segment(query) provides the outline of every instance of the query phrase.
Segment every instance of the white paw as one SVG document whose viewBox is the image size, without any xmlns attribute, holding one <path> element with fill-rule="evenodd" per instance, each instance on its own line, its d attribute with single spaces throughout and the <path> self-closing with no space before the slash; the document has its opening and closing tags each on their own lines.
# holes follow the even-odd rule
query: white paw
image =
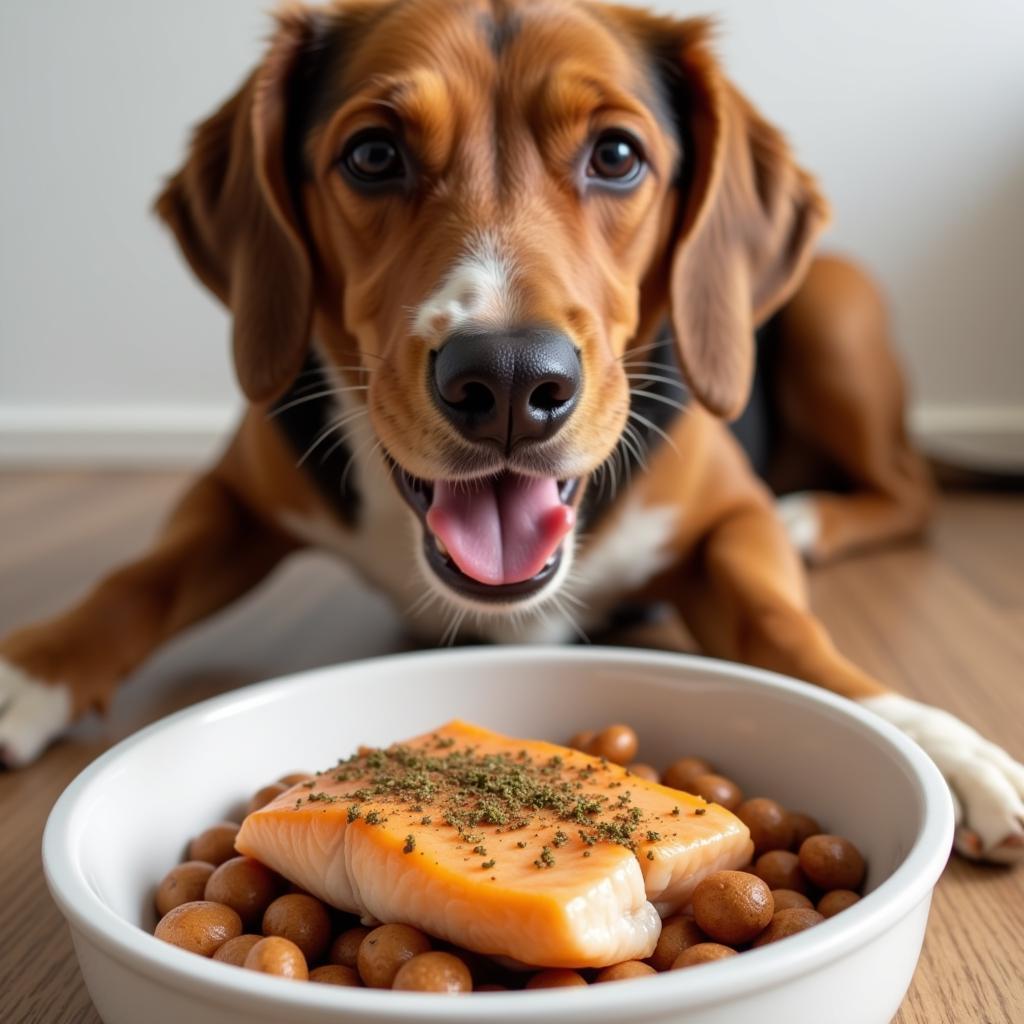
<svg viewBox="0 0 1024 1024">
<path fill-rule="evenodd" d="M 71 701 L 69 689 L 65 684 L 48 685 L 37 681 L 4 659 L 0 659 L 0 765 L 20 767 L 34 760 L 69 724 L 71 717 Z"/>
<path fill-rule="evenodd" d="M 1009 864 L 1024 860 L 1024 766 L 950 713 L 895 694 L 886 694 L 864 700 L 862 704 L 891 722 L 919 744 L 937 765 L 951 787 L 958 824 L 955 841 L 957 851 L 970 858 Z"/>
<path fill-rule="evenodd" d="M 821 521 L 814 497 L 807 493 L 797 492 L 780 497 L 776 503 L 777 513 L 790 540 L 799 553 L 806 556 L 813 553 L 819 540 L 821 531 Z"/>
</svg>

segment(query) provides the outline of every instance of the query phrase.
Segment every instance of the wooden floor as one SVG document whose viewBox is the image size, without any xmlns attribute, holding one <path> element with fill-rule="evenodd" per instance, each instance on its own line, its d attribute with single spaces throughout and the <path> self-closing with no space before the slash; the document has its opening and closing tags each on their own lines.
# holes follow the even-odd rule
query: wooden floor
<svg viewBox="0 0 1024 1024">
<path fill-rule="evenodd" d="M 36 765 L 20 773 L 0 774 L 0 1016 L 4 1024 L 96 1024 L 95 1016 L 77 969 L 67 931 L 45 889 L 38 855 L 42 828 L 52 803 L 75 774 L 110 744 L 158 716 L 243 683 L 315 665 L 392 651 L 403 642 L 399 624 L 383 601 L 362 591 L 343 571 L 319 556 L 298 556 L 255 595 L 177 641 L 152 661 L 120 694 L 107 721 L 87 721 Z M 814 573 L 813 600 L 843 651 L 904 693 L 946 706 L 1024 759 L 1024 498 L 959 494 L 944 499 L 930 544 L 892 549 Z M 93 581 L 100 572 L 139 549 L 184 483 L 174 474 L 0 473 L 0 631 L 57 610 Z M 954 859 L 938 887 L 921 966 L 897 1020 L 902 1024 L 1020 1024 L 1024 1017 L 1024 869 L 979 868 Z"/>
</svg>

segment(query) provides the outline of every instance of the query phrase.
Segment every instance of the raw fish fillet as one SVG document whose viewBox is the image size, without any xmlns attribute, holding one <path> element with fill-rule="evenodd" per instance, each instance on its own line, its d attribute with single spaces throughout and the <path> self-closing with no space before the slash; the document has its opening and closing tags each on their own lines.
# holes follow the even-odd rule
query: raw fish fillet
<svg viewBox="0 0 1024 1024">
<path fill-rule="evenodd" d="M 698 881 L 713 871 L 746 865 L 752 848 L 747 827 L 726 809 L 697 797 L 632 776 L 626 769 L 567 748 L 540 741 L 513 739 L 455 720 L 430 733 L 382 750 L 364 750 L 306 784 L 299 784 L 245 819 L 235 845 L 325 902 L 371 922 L 402 922 L 471 950 L 540 967 L 595 967 L 650 956 L 660 933 L 661 918 L 686 905 Z"/>
</svg>

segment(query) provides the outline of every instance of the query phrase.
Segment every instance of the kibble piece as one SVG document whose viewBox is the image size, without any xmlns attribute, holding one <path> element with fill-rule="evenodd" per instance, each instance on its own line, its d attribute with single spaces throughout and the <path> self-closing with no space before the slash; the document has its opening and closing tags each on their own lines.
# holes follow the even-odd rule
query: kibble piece
<svg viewBox="0 0 1024 1024">
<path fill-rule="evenodd" d="M 240 967 L 244 966 L 244 962 L 249 952 L 255 944 L 263 939 L 263 935 L 253 934 L 243 934 L 229 940 L 219 947 L 213 955 L 214 960 Z"/>
<path fill-rule="evenodd" d="M 301 950 L 307 962 L 316 963 L 322 958 L 330 943 L 331 929 L 330 917 L 324 905 L 312 896 L 301 894 L 287 894 L 276 899 L 268 906 L 263 916 L 263 931 L 265 935 L 282 937 L 291 941 Z"/>
<path fill-rule="evenodd" d="M 656 971 L 664 971 L 669 969 L 674 961 L 682 951 L 689 947 L 706 941 L 707 938 L 690 915 L 678 915 L 665 920 L 654 951 L 647 961 Z"/>
<path fill-rule="evenodd" d="M 210 958 L 219 947 L 242 932 L 242 923 L 237 913 L 229 907 L 206 901 L 193 901 L 176 907 L 163 917 L 157 925 L 154 933 L 156 937 L 178 947 Z"/>
<path fill-rule="evenodd" d="M 629 725 L 619 724 L 613 724 L 600 731 L 592 740 L 588 752 L 597 757 L 603 757 L 615 764 L 626 765 L 635 758 L 638 748 L 638 740 L 636 732 Z"/>
<path fill-rule="evenodd" d="M 641 961 L 631 960 L 606 967 L 599 971 L 594 980 L 598 983 L 625 980 L 652 975 L 657 973 L 653 967 Z"/>
<path fill-rule="evenodd" d="M 642 779 L 653 782 L 659 782 L 660 778 L 659 774 L 653 766 L 642 762 L 634 762 L 627 765 L 627 770 L 632 774 Z"/>
<path fill-rule="evenodd" d="M 689 792 L 702 797 L 710 802 L 716 803 L 731 811 L 735 811 L 742 801 L 742 793 L 738 786 L 731 780 L 723 776 L 715 774 L 703 774 L 694 779 Z"/>
<path fill-rule="evenodd" d="M 806 877 L 800 867 L 799 856 L 787 850 L 773 850 L 761 855 L 753 866 L 753 873 L 766 882 L 770 889 L 786 889 L 805 894 L 809 892 L 810 886 Z"/>
<path fill-rule="evenodd" d="M 667 786 L 688 792 L 692 792 L 691 787 L 696 779 L 702 775 L 713 774 L 713 767 L 704 759 L 693 757 L 684 757 L 672 763 L 665 771 L 662 778 L 662 783 Z"/>
<path fill-rule="evenodd" d="M 357 971 L 351 968 L 336 964 L 328 964 L 316 968 L 309 973 L 309 981 L 347 987 L 362 987 Z"/>
<path fill-rule="evenodd" d="M 155 904 L 158 915 L 162 917 L 176 907 L 188 902 L 203 900 L 207 881 L 214 871 L 214 864 L 202 861 L 187 861 L 172 868 L 163 879 L 158 887 L 155 897 Z"/>
<path fill-rule="evenodd" d="M 188 859 L 208 862 L 216 866 L 238 855 L 234 845 L 240 827 L 237 823 L 225 821 L 214 825 L 202 832 L 191 841 L 188 850 Z"/>
<path fill-rule="evenodd" d="M 717 943 L 706 942 L 691 946 L 682 952 L 671 965 L 672 970 L 689 967 L 722 959 L 736 955 L 736 951 L 728 946 Z"/>
<path fill-rule="evenodd" d="M 295 980 L 308 980 L 309 976 L 308 966 L 301 950 L 296 944 L 281 936 L 269 936 L 262 939 L 253 946 L 247 955 L 243 965 L 247 969 Z"/>
<path fill-rule="evenodd" d="M 802 893 L 788 889 L 772 889 L 773 903 L 776 911 L 796 908 L 813 909 L 813 904 L 809 898 Z"/>
<path fill-rule="evenodd" d="M 725 870 L 712 873 L 699 883 L 693 893 L 693 913 L 698 926 L 711 938 L 723 944 L 734 945 L 749 941 L 761 932 L 772 919 L 774 908 L 771 892 L 767 884 L 757 876 L 746 872 Z"/>
<path fill-rule="evenodd" d="M 744 801 L 736 809 L 735 813 L 749 828 L 754 847 L 754 857 L 759 856 L 765 852 L 777 850 L 788 850 L 792 843 L 794 828 L 792 820 L 786 810 L 777 802 L 767 798 L 759 797 Z"/>
<path fill-rule="evenodd" d="M 829 918 L 847 909 L 860 900 L 860 896 L 855 892 L 844 889 L 836 889 L 825 894 L 818 903 L 817 910 L 824 918 Z"/>
<path fill-rule="evenodd" d="M 452 994 L 472 991 L 472 979 L 469 969 L 459 957 L 449 953 L 438 951 L 429 951 L 413 957 L 402 964 L 395 975 L 392 988 L 396 990 L 434 992 Z"/>
<path fill-rule="evenodd" d="M 800 847 L 799 856 L 800 867 L 811 882 L 826 891 L 838 889 L 857 890 L 863 881 L 865 873 L 865 862 L 859 851 L 849 840 L 836 835 L 820 834 L 808 838 Z"/>
<path fill-rule="evenodd" d="M 258 790 L 251 798 L 248 804 L 247 813 L 251 813 L 264 807 L 283 793 L 290 787 L 282 782 L 276 782 L 267 785 Z"/>
<path fill-rule="evenodd" d="M 773 915 L 771 921 L 753 943 L 754 947 L 759 947 L 779 940 L 806 929 L 824 920 L 823 916 L 814 909 L 800 908 L 792 908 L 779 911 Z"/>
<path fill-rule="evenodd" d="M 568 969 L 550 969 L 541 971 L 533 975 L 524 987 L 528 989 L 587 986 L 587 982 L 578 972 Z"/>
<path fill-rule="evenodd" d="M 573 735 L 568 742 L 567 746 L 572 749 L 585 753 L 589 753 L 591 745 L 596 735 L 595 730 L 584 730 Z"/>
<path fill-rule="evenodd" d="M 798 851 L 804 840 L 813 835 L 820 834 L 823 830 L 815 818 L 801 812 L 790 812 L 790 821 L 793 828 L 793 836 L 790 850 Z"/>
<path fill-rule="evenodd" d="M 282 776 L 276 781 L 289 788 L 299 783 L 309 781 L 314 779 L 314 775 L 307 772 L 294 772 Z"/>
<path fill-rule="evenodd" d="M 357 962 L 359 974 L 366 985 L 373 988 L 390 988 L 400 967 L 414 957 L 430 951 L 431 945 L 426 935 L 414 928 L 400 924 L 385 924 L 374 929 L 366 936 L 359 947 Z"/>
<path fill-rule="evenodd" d="M 229 906 L 237 912 L 246 927 L 258 925 L 266 909 L 278 893 L 278 878 L 271 870 L 253 858 L 240 856 L 226 861 L 215 869 L 207 881 L 203 898 Z"/>
<path fill-rule="evenodd" d="M 365 937 L 370 933 L 370 929 L 360 926 L 355 926 L 339 934 L 331 944 L 327 957 L 328 963 L 339 965 L 355 969 L 357 965 L 358 950 Z"/>
</svg>

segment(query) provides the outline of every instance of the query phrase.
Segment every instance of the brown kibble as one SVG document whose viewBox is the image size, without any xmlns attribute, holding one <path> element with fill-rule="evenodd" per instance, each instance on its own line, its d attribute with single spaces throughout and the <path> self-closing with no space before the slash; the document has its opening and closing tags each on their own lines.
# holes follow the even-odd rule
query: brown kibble
<svg viewBox="0 0 1024 1024">
<path fill-rule="evenodd" d="M 688 792 L 692 792 L 691 788 L 698 777 L 709 774 L 713 774 L 713 768 L 708 762 L 700 758 L 692 757 L 684 757 L 672 763 L 666 770 L 662 778 L 662 783 L 666 786 Z"/>
<path fill-rule="evenodd" d="M 247 969 L 289 979 L 306 981 L 309 977 L 308 966 L 301 950 L 296 944 L 285 938 L 278 936 L 267 936 L 252 946 L 242 966 Z"/>
<path fill-rule="evenodd" d="M 587 986 L 587 982 L 577 971 L 566 969 L 551 969 L 538 972 L 532 976 L 525 986 L 526 989 L 542 989 L 549 988 Z"/>
<path fill-rule="evenodd" d="M 779 940 L 806 929 L 824 920 L 823 916 L 814 909 L 800 908 L 793 908 L 778 911 L 772 918 L 769 924 L 753 943 L 753 947 L 759 947 Z"/>
<path fill-rule="evenodd" d="M 694 891 L 692 900 L 694 917 L 698 925 L 709 937 L 727 945 L 737 945 L 751 940 L 768 925 L 774 912 L 774 906 L 769 886 L 758 877 L 747 872 L 723 870 L 712 873 L 700 882 Z"/>
<path fill-rule="evenodd" d="M 225 821 L 214 825 L 202 832 L 191 841 L 188 850 L 188 859 L 208 862 L 216 867 L 237 855 L 234 845 L 240 825 L 233 822 Z"/>
<path fill-rule="evenodd" d="M 844 889 L 836 889 L 825 894 L 818 903 L 817 910 L 824 918 L 832 917 L 858 902 L 861 897 L 855 892 Z"/>
<path fill-rule="evenodd" d="M 786 850 L 774 850 L 763 854 L 758 858 L 753 866 L 753 873 L 759 877 L 772 889 L 786 889 L 805 894 L 810 891 L 810 886 L 801 868 L 798 855 Z"/>
<path fill-rule="evenodd" d="M 356 969 L 357 965 L 358 950 L 362 942 L 370 932 L 370 928 L 355 926 L 339 934 L 331 944 L 327 957 L 328 963 Z"/>
<path fill-rule="evenodd" d="M 243 934 L 229 940 L 219 947 L 213 955 L 214 960 L 235 966 L 242 967 L 249 952 L 256 943 L 262 940 L 263 936 L 256 934 Z"/>
<path fill-rule="evenodd" d="M 567 744 L 569 748 L 585 753 L 589 753 L 591 745 L 596 735 L 595 730 L 585 730 L 578 733 L 571 737 Z"/>
<path fill-rule="evenodd" d="M 736 955 L 736 951 L 728 946 L 716 943 L 706 942 L 691 946 L 682 952 L 671 965 L 672 970 L 685 968 L 722 959 Z"/>
<path fill-rule="evenodd" d="M 759 797 L 744 801 L 736 809 L 735 813 L 749 828 L 754 847 L 754 857 L 759 856 L 765 852 L 777 850 L 787 850 L 791 847 L 794 828 L 792 820 L 787 811 L 777 802 L 767 798 Z"/>
<path fill-rule="evenodd" d="M 472 991 L 472 978 L 469 970 L 463 960 L 452 954 L 439 951 L 429 951 L 413 957 L 402 964 L 395 975 L 392 988 L 396 990 L 434 992 L 452 994 Z"/>
<path fill-rule="evenodd" d="M 677 915 L 665 920 L 654 951 L 647 961 L 656 971 L 667 971 L 681 952 L 693 945 L 705 942 L 707 938 L 690 915 Z"/>
<path fill-rule="evenodd" d="M 266 909 L 278 892 L 278 878 L 271 870 L 255 859 L 243 855 L 226 861 L 215 869 L 206 884 L 203 898 L 229 906 L 238 913 L 246 927 L 258 925 Z"/>
<path fill-rule="evenodd" d="M 593 739 L 588 752 L 597 757 L 603 757 L 613 763 L 620 765 L 626 765 L 635 758 L 638 748 L 638 740 L 636 732 L 629 725 L 619 724 L 613 724 L 600 731 Z"/>
<path fill-rule="evenodd" d="M 820 834 L 824 831 L 815 818 L 801 812 L 790 812 L 789 817 L 794 832 L 790 849 L 794 852 L 798 851 L 804 840 L 813 835 Z"/>
<path fill-rule="evenodd" d="M 710 802 L 717 803 L 731 811 L 735 811 L 742 801 L 742 793 L 738 786 L 731 780 L 723 776 L 715 774 L 703 774 L 694 779 L 690 791 Z"/>
<path fill-rule="evenodd" d="M 294 772 L 282 776 L 276 781 L 289 788 L 302 782 L 313 780 L 316 777 L 312 774 L 307 772 Z"/>
<path fill-rule="evenodd" d="M 157 925 L 154 933 L 157 938 L 191 952 L 210 957 L 227 941 L 242 933 L 242 921 L 234 910 L 220 904 L 204 901 L 194 901 L 177 906 L 164 916 Z"/>
<path fill-rule="evenodd" d="M 838 889 L 857 890 L 863 881 L 865 873 L 865 862 L 859 851 L 849 840 L 836 835 L 820 834 L 807 838 L 800 847 L 799 856 L 800 867 L 811 882 L 826 891 Z"/>
<path fill-rule="evenodd" d="M 637 960 L 630 960 L 606 967 L 599 971 L 594 980 L 599 983 L 625 980 L 652 975 L 656 973 L 655 969 L 648 964 Z"/>
<path fill-rule="evenodd" d="M 316 968 L 309 973 L 309 980 L 313 982 L 348 987 L 361 987 L 361 981 L 356 970 L 342 965 L 334 964 L 328 964 Z"/>
<path fill-rule="evenodd" d="M 655 782 L 659 782 L 660 778 L 659 774 L 655 768 L 648 764 L 640 762 L 633 762 L 628 765 L 627 769 L 631 774 L 647 781 Z"/>
<path fill-rule="evenodd" d="M 776 912 L 785 909 L 799 908 L 804 909 L 813 909 L 813 904 L 809 898 L 802 893 L 789 889 L 772 889 L 773 902 Z"/>
<path fill-rule="evenodd" d="M 204 897 L 206 882 L 214 871 L 214 864 L 202 861 L 186 861 L 172 868 L 164 877 L 157 889 L 155 896 L 155 904 L 158 915 L 162 917 L 176 907 L 189 902 L 201 901 Z"/>
<path fill-rule="evenodd" d="M 430 951 L 432 945 L 426 935 L 414 928 L 401 924 L 385 924 L 374 929 L 365 937 L 360 946 L 357 957 L 358 971 L 364 983 L 371 988 L 390 988 L 400 967 L 414 957 Z"/>
<path fill-rule="evenodd" d="M 263 931 L 265 935 L 282 937 L 289 940 L 299 948 L 308 963 L 314 963 L 321 960 L 330 943 L 331 929 L 330 917 L 324 905 L 312 896 L 301 894 L 287 894 L 276 899 L 268 906 L 263 916 Z"/>
<path fill-rule="evenodd" d="M 283 793 L 290 787 L 281 782 L 276 782 L 267 785 L 258 790 L 251 798 L 248 804 L 247 811 L 250 814 L 258 810 L 267 805 Z"/>
</svg>

